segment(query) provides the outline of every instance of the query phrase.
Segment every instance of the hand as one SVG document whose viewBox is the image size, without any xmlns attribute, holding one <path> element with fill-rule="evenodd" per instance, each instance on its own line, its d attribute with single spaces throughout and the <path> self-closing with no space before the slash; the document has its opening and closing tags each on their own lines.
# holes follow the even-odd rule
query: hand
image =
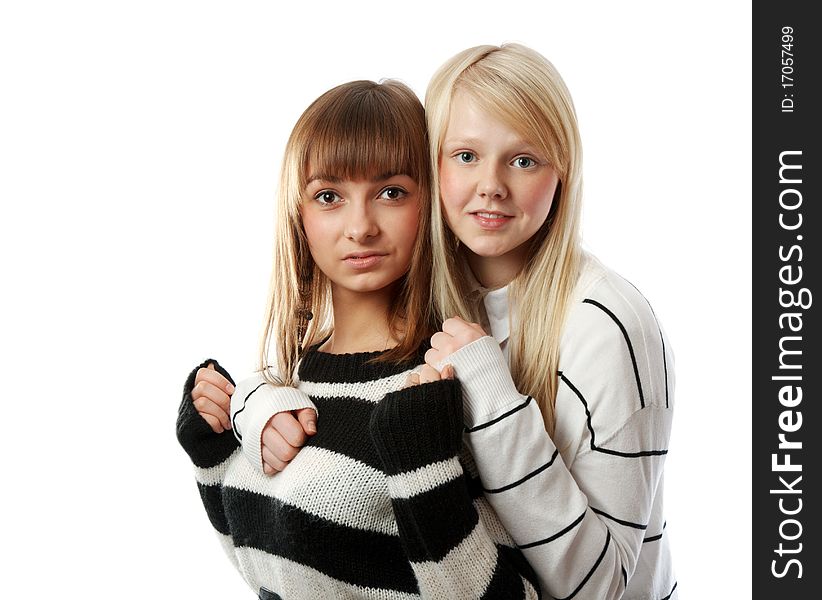
<svg viewBox="0 0 822 600">
<path fill-rule="evenodd" d="M 431 339 L 431 349 L 426 352 L 425 359 L 427 365 L 434 367 L 442 362 L 449 356 L 465 346 L 487 335 L 479 324 L 468 322 L 458 317 L 452 317 L 443 322 L 441 331 L 434 334 Z"/>
<path fill-rule="evenodd" d="M 403 389 L 422 384 L 445 379 L 454 379 L 454 368 L 450 365 L 445 365 L 441 372 L 427 364 L 421 368 L 420 373 L 410 373 L 406 379 Z"/>
<path fill-rule="evenodd" d="M 264 473 L 268 475 L 284 470 L 288 463 L 295 457 L 310 435 L 314 435 L 317 431 L 316 424 L 316 413 L 311 407 L 292 411 L 278 413 L 271 418 L 263 430 L 261 444 Z"/>
<path fill-rule="evenodd" d="M 215 433 L 220 433 L 231 428 L 230 417 L 230 396 L 234 391 L 234 387 L 228 379 L 217 371 L 212 363 L 205 368 L 198 369 L 195 379 L 195 383 L 191 393 L 193 403 L 198 412 L 207 422 Z"/>
</svg>

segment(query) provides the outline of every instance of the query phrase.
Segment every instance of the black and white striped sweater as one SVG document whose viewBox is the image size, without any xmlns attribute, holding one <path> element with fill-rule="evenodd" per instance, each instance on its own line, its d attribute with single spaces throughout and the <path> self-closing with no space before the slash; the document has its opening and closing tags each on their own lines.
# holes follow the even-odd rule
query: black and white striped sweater
<svg viewBox="0 0 822 600">
<path fill-rule="evenodd" d="M 269 477 L 259 473 L 242 454 L 231 431 L 216 435 L 194 409 L 190 394 L 197 369 L 188 378 L 178 420 L 178 438 L 194 463 L 198 485 L 207 513 L 226 550 L 252 589 L 263 597 L 302 598 L 538 598 L 533 573 L 485 500 L 470 458 L 462 448 L 463 416 L 459 383 L 447 380 L 400 390 L 414 364 L 369 363 L 376 353 L 333 355 L 311 349 L 299 367 L 299 389 L 309 395 L 319 411 L 318 429 L 285 471 Z M 242 382 L 234 393 L 252 395 L 257 388 L 244 391 Z"/>
</svg>

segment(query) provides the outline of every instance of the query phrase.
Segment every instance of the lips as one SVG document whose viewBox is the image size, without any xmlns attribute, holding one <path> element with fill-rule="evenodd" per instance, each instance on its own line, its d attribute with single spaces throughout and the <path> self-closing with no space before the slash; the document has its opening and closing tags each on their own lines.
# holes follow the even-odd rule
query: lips
<svg viewBox="0 0 822 600">
<path fill-rule="evenodd" d="M 514 217 L 497 211 L 488 211 L 480 210 L 469 213 L 474 220 L 482 229 L 489 230 L 494 230 L 505 226 Z"/>
<path fill-rule="evenodd" d="M 361 253 L 351 253 L 345 256 L 342 260 L 349 266 L 358 270 L 368 269 L 378 264 L 387 255 L 376 252 L 365 252 Z"/>
</svg>

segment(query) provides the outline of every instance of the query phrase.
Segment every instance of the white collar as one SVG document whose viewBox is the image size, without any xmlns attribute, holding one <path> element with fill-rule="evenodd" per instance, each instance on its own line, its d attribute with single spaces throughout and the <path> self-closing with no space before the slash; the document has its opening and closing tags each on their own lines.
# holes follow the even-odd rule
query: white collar
<svg viewBox="0 0 822 600">
<path fill-rule="evenodd" d="M 503 345 L 508 339 L 510 334 L 509 299 L 509 292 L 510 284 L 496 289 L 485 288 L 476 278 L 470 269 L 466 264 L 466 274 L 473 293 L 482 297 L 490 332 L 487 332 L 496 340 L 498 344 Z"/>
<path fill-rule="evenodd" d="M 510 332 L 509 299 L 509 285 L 494 290 L 488 291 L 483 300 L 491 332 L 492 337 L 500 344 L 508 340 Z"/>
</svg>

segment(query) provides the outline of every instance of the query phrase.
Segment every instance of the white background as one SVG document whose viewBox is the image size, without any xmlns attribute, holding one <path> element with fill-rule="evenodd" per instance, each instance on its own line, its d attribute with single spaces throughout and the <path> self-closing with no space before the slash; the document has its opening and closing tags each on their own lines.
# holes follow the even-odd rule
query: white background
<svg viewBox="0 0 822 600">
<path fill-rule="evenodd" d="M 422 95 L 435 68 L 458 50 L 482 43 L 523 42 L 550 58 L 563 74 L 576 102 L 585 150 L 584 236 L 589 249 L 644 291 L 667 330 L 676 354 L 677 406 L 666 476 L 666 513 L 681 595 L 688 598 L 741 598 L 750 596 L 750 143 L 750 7 L 745 2 L 327 2 L 163 2 L 8 2 L 0 7 L 0 251 L 2 271 L 0 354 L 7 421 L 3 440 L 4 596 L 36 599 L 53 590 L 89 598 L 254 598 L 222 554 L 200 503 L 187 458 L 176 442 L 173 429 L 183 381 L 192 366 L 208 356 L 217 357 L 238 377 L 252 370 L 269 275 L 275 183 L 282 149 L 298 114 L 321 92 L 348 79 L 398 77 Z"/>
</svg>

